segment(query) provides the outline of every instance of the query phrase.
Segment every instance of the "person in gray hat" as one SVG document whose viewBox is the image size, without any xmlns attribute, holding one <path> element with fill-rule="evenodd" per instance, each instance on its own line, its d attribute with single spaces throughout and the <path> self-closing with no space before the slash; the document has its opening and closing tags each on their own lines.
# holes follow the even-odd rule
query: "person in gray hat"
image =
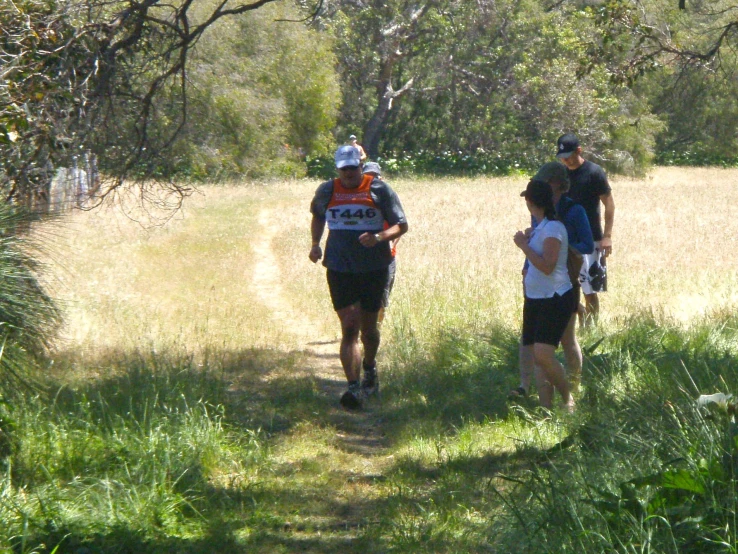
<svg viewBox="0 0 738 554">
<path fill-rule="evenodd" d="M 322 259 L 327 271 L 327 279 L 332 303 L 341 323 L 340 359 L 349 387 L 341 398 L 341 405 L 348 409 L 359 409 L 365 398 L 378 392 L 378 377 L 376 367 L 376 356 L 380 343 L 378 316 L 382 303 L 382 298 L 388 279 L 388 267 L 392 261 L 390 242 L 398 238 L 408 230 L 408 224 L 398 196 L 385 182 L 370 175 L 361 175 L 361 153 L 354 146 L 346 145 L 336 150 L 335 159 L 338 177 L 322 183 L 318 188 L 311 203 L 311 232 L 312 244 L 308 258 L 314 263 Z M 320 244 L 326 224 L 329 230 L 324 254 Z M 363 344 L 363 360 L 359 341 Z M 362 367 L 365 375 L 360 383 Z M 385 220 L 389 227 L 383 228 Z"/>
<path fill-rule="evenodd" d="M 587 214 L 595 243 L 595 251 L 591 254 L 585 255 L 581 277 L 582 289 L 585 299 L 585 305 L 582 310 L 583 322 L 597 322 L 599 314 L 599 299 L 598 294 L 607 290 L 607 259 L 612 253 L 612 234 L 615 211 L 615 205 L 611 188 L 604 170 L 598 165 L 583 158 L 580 144 L 576 135 L 569 133 L 561 136 L 557 142 L 557 156 L 567 168 L 570 184 L 569 197 L 577 203 L 583 206 Z M 601 222 L 600 203 L 604 208 L 604 230 Z"/>
<path fill-rule="evenodd" d="M 378 322 L 381 324 L 384 318 L 386 309 L 389 305 L 389 301 L 395 280 L 396 272 L 396 255 L 397 247 L 400 237 L 390 241 L 392 261 L 388 268 L 389 274 L 388 281 L 383 294 L 382 301 L 382 306 L 379 311 Z M 379 163 L 375 162 L 368 162 L 364 164 L 363 171 L 363 175 L 370 175 L 376 178 L 381 178 L 381 167 Z M 385 220 L 384 227 L 386 229 L 390 226 Z"/>
<path fill-rule="evenodd" d="M 540 167 L 532 180 L 548 183 L 551 188 L 557 217 L 566 227 L 569 247 L 582 255 L 591 254 L 594 250 L 594 242 L 586 213 L 583 207 L 575 203 L 565 195 L 569 189 L 568 173 L 565 166 L 557 162 L 549 162 Z M 571 390 L 577 392 L 581 378 L 582 358 L 581 349 L 576 337 L 576 324 L 580 293 L 579 283 L 577 279 L 573 283 L 573 293 L 570 319 L 561 338 L 561 343 L 565 358 L 568 377 Z M 519 356 L 520 364 L 520 386 L 509 393 L 511 398 L 526 397 L 530 389 L 531 377 L 534 371 L 534 362 L 532 348 L 524 346 L 521 341 Z M 531 217 L 531 230 L 540 223 Z M 527 259 L 523 272 L 524 277 L 529 266 Z"/>
<path fill-rule="evenodd" d="M 376 178 L 381 178 L 381 166 L 376 162 L 366 162 L 363 167 L 362 172 L 365 175 L 369 174 Z"/>
</svg>

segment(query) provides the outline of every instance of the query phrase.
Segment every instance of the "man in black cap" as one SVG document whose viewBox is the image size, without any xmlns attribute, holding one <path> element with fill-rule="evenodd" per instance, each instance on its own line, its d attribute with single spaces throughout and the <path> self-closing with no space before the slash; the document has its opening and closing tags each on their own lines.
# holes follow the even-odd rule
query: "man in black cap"
<svg viewBox="0 0 738 554">
<path fill-rule="evenodd" d="M 599 314 L 599 302 L 598 293 L 607 291 L 606 259 L 612 252 L 612 233 L 615 210 L 615 205 L 611 188 L 604 170 L 598 165 L 582 158 L 582 149 L 575 134 L 563 134 L 557 141 L 557 156 L 567 168 L 571 186 L 568 195 L 573 201 L 583 206 L 587 214 L 595 243 L 595 250 L 592 254 L 584 255 L 584 261 L 580 276 L 585 302 L 583 310 L 584 321 L 591 320 L 596 322 Z M 601 222 L 600 203 L 604 206 L 604 230 Z"/>
</svg>

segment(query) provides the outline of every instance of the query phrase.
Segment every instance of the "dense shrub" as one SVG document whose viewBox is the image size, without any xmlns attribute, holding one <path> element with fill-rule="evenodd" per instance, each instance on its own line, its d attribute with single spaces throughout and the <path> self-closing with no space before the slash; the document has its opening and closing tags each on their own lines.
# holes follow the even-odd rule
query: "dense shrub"
<svg viewBox="0 0 738 554">
<path fill-rule="evenodd" d="M 15 389 L 19 382 L 23 381 L 33 360 L 44 354 L 60 322 L 60 313 L 52 298 L 47 294 L 39 281 L 40 264 L 34 256 L 37 247 L 23 231 L 28 228 L 30 216 L 8 204 L 0 204 L 0 397 Z"/>
<path fill-rule="evenodd" d="M 416 154 L 408 152 L 377 158 L 384 172 L 393 175 L 402 175 L 465 176 L 488 175 L 500 176 L 531 172 L 546 160 L 521 157 L 517 159 L 508 159 L 497 153 L 479 151 L 473 154 L 467 154 L 463 152 L 443 152 L 438 154 L 422 151 Z M 329 178 L 335 175 L 335 168 L 332 156 L 318 156 L 307 158 L 307 172 L 309 177 Z"/>
<path fill-rule="evenodd" d="M 655 160 L 656 164 L 670 166 L 714 166 L 727 168 L 738 167 L 738 156 L 727 156 L 705 150 L 688 150 L 680 151 L 672 150 L 668 151 L 659 152 Z"/>
</svg>

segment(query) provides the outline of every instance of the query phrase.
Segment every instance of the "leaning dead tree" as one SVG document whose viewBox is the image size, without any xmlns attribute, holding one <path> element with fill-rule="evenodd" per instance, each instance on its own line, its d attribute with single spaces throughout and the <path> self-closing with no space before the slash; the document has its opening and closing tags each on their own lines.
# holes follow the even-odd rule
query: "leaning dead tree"
<svg viewBox="0 0 738 554">
<path fill-rule="evenodd" d="M 163 163 L 187 120 L 188 60 L 193 49 L 205 31 L 218 20 L 257 9 L 276 0 L 216 0 L 209 2 L 186 0 L 171 3 L 164 0 L 3 0 L 0 4 L 0 188 L 5 200 L 28 204 L 47 190 L 53 174 L 61 167 L 72 167 L 74 158 L 92 151 L 100 161 L 102 178 L 98 198 L 104 198 L 129 183 L 137 186 L 143 199 L 156 200 L 166 196 L 176 202 L 187 196 L 187 188 L 161 178 Z"/>
</svg>

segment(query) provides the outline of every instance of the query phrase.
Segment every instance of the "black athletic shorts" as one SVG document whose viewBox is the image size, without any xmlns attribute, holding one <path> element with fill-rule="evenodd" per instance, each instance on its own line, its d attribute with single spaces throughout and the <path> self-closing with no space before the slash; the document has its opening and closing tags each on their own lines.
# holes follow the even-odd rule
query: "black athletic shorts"
<svg viewBox="0 0 738 554">
<path fill-rule="evenodd" d="M 327 279 L 333 307 L 336 311 L 360 302 L 361 309 L 367 312 L 378 312 L 381 308 L 384 291 L 388 280 L 388 268 L 382 270 L 358 273 L 347 273 L 327 269 Z"/>
<path fill-rule="evenodd" d="M 571 317 L 573 289 L 562 295 L 557 294 L 550 298 L 536 299 L 524 298 L 522 341 L 523 345 L 527 346 L 537 343 L 547 344 L 557 347 Z"/>
</svg>

